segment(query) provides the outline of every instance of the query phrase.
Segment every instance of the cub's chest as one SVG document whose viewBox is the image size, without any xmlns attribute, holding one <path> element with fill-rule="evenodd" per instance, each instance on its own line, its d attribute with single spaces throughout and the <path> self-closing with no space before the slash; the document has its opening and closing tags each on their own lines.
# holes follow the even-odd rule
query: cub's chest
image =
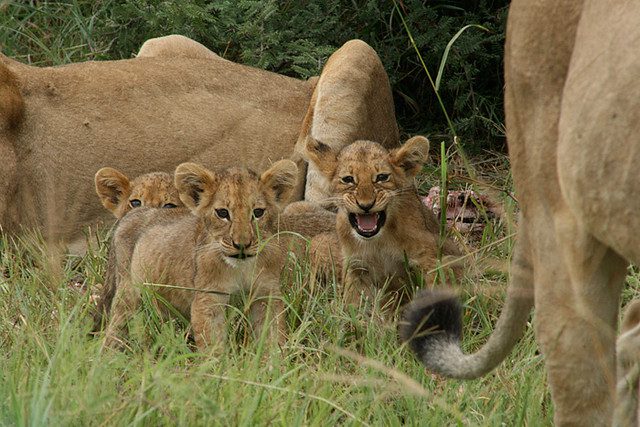
<svg viewBox="0 0 640 427">
<path fill-rule="evenodd" d="M 198 254 L 194 278 L 194 284 L 197 289 L 218 291 L 231 294 L 243 290 L 248 290 L 257 279 L 260 274 L 260 270 L 258 267 L 257 257 L 242 260 L 222 256 L 218 253 L 209 253 L 206 251 Z"/>
<path fill-rule="evenodd" d="M 346 256 L 354 264 L 367 271 L 374 281 L 382 283 L 393 277 L 402 277 L 406 276 L 404 251 L 396 246 L 392 245 L 370 244 L 372 245 L 363 244 L 354 253 Z"/>
</svg>

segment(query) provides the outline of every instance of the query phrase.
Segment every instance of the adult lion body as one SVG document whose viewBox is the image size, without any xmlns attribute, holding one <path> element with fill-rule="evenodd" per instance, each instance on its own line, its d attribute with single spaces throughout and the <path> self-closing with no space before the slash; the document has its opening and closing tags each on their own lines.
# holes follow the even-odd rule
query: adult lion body
<svg viewBox="0 0 640 427">
<path fill-rule="evenodd" d="M 152 170 L 170 172 L 181 162 L 196 161 L 213 168 L 242 164 L 261 170 L 274 161 L 290 156 L 299 164 L 303 178 L 307 170 L 304 161 L 293 152 L 296 142 L 321 123 L 342 129 L 344 140 L 334 139 L 336 144 L 348 144 L 353 136 L 368 137 L 372 125 L 385 134 L 384 140 L 390 145 L 398 144 L 398 134 L 388 80 L 377 55 L 367 44 L 356 40 L 347 43 L 331 57 L 343 65 L 332 72 L 339 79 L 316 85 L 317 79 L 302 81 L 227 61 L 212 53 L 206 54 L 203 46 L 181 36 L 170 36 L 146 42 L 138 59 L 80 63 L 57 67 L 40 68 L 24 65 L 0 55 L 0 152 L 4 166 L 0 176 L 0 226 L 10 234 L 25 227 L 41 229 L 48 240 L 81 240 L 83 227 L 108 218 L 92 191 L 92 176 L 106 163 L 133 177 Z M 350 75 L 355 67 L 355 73 L 365 78 L 356 86 L 341 81 L 339 75 Z M 341 120 L 341 109 L 355 109 L 358 113 L 348 121 Z M 303 198 L 304 180 L 301 180 L 295 199 Z M 330 100 L 318 107 L 312 98 Z M 363 86 L 373 88 L 362 93 Z"/>
<path fill-rule="evenodd" d="M 629 261 L 640 263 L 640 218 L 636 213 L 640 203 L 635 195 L 640 181 L 638 132 L 640 125 L 640 54 L 635 43 L 640 37 L 640 3 L 631 0 L 612 2 L 570 0 L 564 2 L 516 0 L 511 5 L 508 24 L 505 62 L 506 88 L 505 100 L 507 132 L 515 185 L 522 210 L 518 239 L 512 264 L 512 276 L 505 308 L 488 343 L 474 355 L 463 355 L 455 342 L 459 333 L 454 325 L 448 333 L 414 340 L 411 344 L 428 366 L 449 376 L 472 378 L 488 372 L 506 356 L 522 333 L 535 300 L 535 325 L 536 337 L 544 355 L 555 408 L 555 422 L 560 425 L 609 425 L 612 419 L 615 390 L 615 340 L 620 294 Z M 408 313 L 409 320 L 415 322 L 434 306 L 417 301 Z M 413 334 L 409 327 L 403 331 L 405 336 Z M 445 346 L 436 351 L 437 341 Z"/>
</svg>

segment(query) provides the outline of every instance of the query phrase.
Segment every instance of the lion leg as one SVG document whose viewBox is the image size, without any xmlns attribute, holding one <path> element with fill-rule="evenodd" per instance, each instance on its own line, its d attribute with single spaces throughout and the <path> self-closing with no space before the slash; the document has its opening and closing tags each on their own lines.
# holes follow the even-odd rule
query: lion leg
<svg viewBox="0 0 640 427">
<path fill-rule="evenodd" d="M 626 310 L 622 324 L 621 334 L 616 343 L 617 355 L 617 374 L 616 401 L 613 425 L 618 426 L 633 426 L 638 425 L 638 401 L 640 389 L 640 300 L 634 300 Z"/>
<path fill-rule="evenodd" d="M 276 345 L 283 346 L 286 342 L 287 337 L 286 332 L 285 317 L 285 307 L 279 291 L 279 284 L 276 282 L 271 288 L 272 292 L 262 292 L 255 297 L 250 306 L 250 318 L 254 333 L 258 337 L 262 334 L 265 324 L 270 321 L 268 335 L 266 343 L 271 346 Z"/>
<path fill-rule="evenodd" d="M 618 299 L 626 272 L 627 263 L 618 255 L 584 231 L 568 212 L 555 213 L 555 236 L 547 231 L 547 238 L 537 242 L 538 248 L 534 252 L 535 303 L 536 309 L 535 324 L 537 340 L 545 357 L 548 376 L 555 407 L 554 421 L 558 425 L 609 425 L 612 416 L 615 379 L 615 328 L 618 312 Z M 538 218 L 540 227 L 544 224 L 548 229 L 554 221 L 545 222 Z M 543 236 L 534 230 L 530 235 Z"/>
<path fill-rule="evenodd" d="M 343 266 L 343 294 L 344 300 L 347 305 L 360 306 L 362 300 L 368 299 L 372 303 L 375 295 L 374 290 L 374 284 L 367 269 L 357 263 L 350 260 Z"/>
<path fill-rule="evenodd" d="M 119 348 L 125 347 L 122 339 L 128 320 L 132 318 L 136 311 L 140 307 L 141 295 L 140 290 L 138 286 L 134 286 L 130 276 L 122 276 L 117 285 L 110 312 L 110 319 L 105 332 L 105 338 L 104 347 Z"/>
<path fill-rule="evenodd" d="M 334 231 L 316 235 L 311 240 L 309 252 L 311 267 L 311 276 L 321 282 L 325 282 L 331 279 L 339 280 L 343 270 L 342 253 L 338 237 Z"/>
<path fill-rule="evenodd" d="M 222 353 L 226 343 L 227 333 L 225 322 L 225 308 L 229 302 L 229 295 L 224 295 L 201 293 L 197 293 L 191 305 L 191 324 L 197 348 L 202 351 L 209 349 L 216 354 Z"/>
</svg>

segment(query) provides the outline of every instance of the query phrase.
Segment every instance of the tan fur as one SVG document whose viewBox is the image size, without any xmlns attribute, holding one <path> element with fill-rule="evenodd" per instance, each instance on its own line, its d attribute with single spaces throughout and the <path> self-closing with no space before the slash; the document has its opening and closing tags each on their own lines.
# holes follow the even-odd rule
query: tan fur
<svg viewBox="0 0 640 427">
<path fill-rule="evenodd" d="M 225 60 L 201 44 L 193 40 L 181 35 L 169 35 L 161 37 L 150 39 L 144 42 L 136 56 L 139 58 L 146 57 L 188 58 L 195 59 L 204 59 Z"/>
<path fill-rule="evenodd" d="M 51 241 L 82 242 L 83 228 L 110 218 L 99 205 L 96 196 L 90 197 L 94 172 L 108 159 L 113 167 L 135 176 L 150 170 L 169 172 L 179 163 L 193 160 L 215 168 L 243 164 L 260 170 L 278 159 L 290 157 L 299 165 L 300 181 L 294 199 L 303 199 L 306 164 L 294 150 L 295 143 L 311 130 L 302 124 L 306 114 L 314 124 L 316 115 L 328 126 L 319 135 L 341 129 L 348 134 L 362 136 L 385 125 L 391 134 L 381 136 L 390 141 L 397 132 L 389 83 L 377 56 L 364 42 L 350 42 L 332 56 L 329 62 L 338 65 L 327 68 L 325 81 L 301 81 L 228 61 L 208 51 L 201 45 L 179 35 L 146 41 L 138 58 L 118 61 L 87 62 L 56 67 L 34 67 L 22 64 L 0 55 L 0 158 L 4 159 L 0 173 L 0 224 L 5 232 L 16 233 L 23 227 L 37 227 Z M 311 108 L 310 102 L 314 89 L 325 102 Z M 361 92 L 362 85 L 375 87 L 375 92 Z M 352 111 L 344 121 L 342 111 Z M 370 111 L 368 105 L 379 106 Z"/>
<path fill-rule="evenodd" d="M 630 303 L 625 312 L 621 327 L 621 332 L 616 344 L 617 356 L 617 371 L 618 380 L 616 390 L 616 403 L 614 415 L 614 426 L 637 426 L 639 421 L 640 375 L 640 300 L 635 300 Z"/>
<path fill-rule="evenodd" d="M 14 74 L 0 64 L 0 159 L 2 159 L 2 167 L 0 167 L 0 228 L 6 228 L 7 226 L 2 219 L 6 214 L 11 196 L 16 190 L 16 179 L 18 168 L 18 158 L 16 152 L 15 139 L 24 115 L 24 101 L 20 93 L 17 80 Z"/>
<path fill-rule="evenodd" d="M 173 208 L 183 206 L 173 182 L 173 176 L 163 172 L 154 172 L 141 175 L 130 181 L 124 174 L 113 168 L 106 167 L 100 169 L 95 176 L 95 183 L 96 191 L 104 207 L 110 211 L 118 219 L 122 218 L 127 212 L 136 207 Z"/>
<path fill-rule="evenodd" d="M 136 209 L 123 218 L 115 231 L 112 245 L 115 283 L 115 294 L 106 333 L 106 344 L 112 346 L 121 344 L 120 333 L 140 301 L 140 283 L 165 284 L 198 289 L 198 292 L 158 287 L 157 291 L 183 315 L 190 318 L 197 346 L 202 350 L 214 343 L 218 351 L 225 339 L 225 306 L 229 301 L 229 294 L 244 290 L 251 293 L 254 325 L 259 332 L 265 319 L 268 301 L 275 312 L 275 319 L 271 326 L 271 342 L 281 342 L 284 337 L 282 317 L 283 303 L 280 299 L 280 274 L 284 261 L 284 252 L 271 237 L 276 230 L 278 215 L 294 189 L 297 172 L 296 164 L 289 160 L 283 160 L 276 163 L 260 176 L 245 168 L 233 168 L 218 172 L 212 172 L 197 164 L 187 163 L 179 165 L 175 173 L 175 184 L 187 209 Z"/>
<path fill-rule="evenodd" d="M 557 425 L 611 425 L 616 384 L 615 345 L 620 295 L 629 262 L 640 263 L 640 247 L 637 236 L 640 229 L 638 186 L 640 179 L 640 146 L 637 142 L 640 125 L 640 54 L 634 41 L 640 39 L 640 2 L 629 0 L 611 2 L 595 1 L 514 0 L 510 7 L 507 31 L 505 66 L 505 90 L 506 126 L 515 187 L 521 209 L 519 232 L 512 263 L 512 275 L 505 307 L 487 344 L 474 354 L 464 355 L 452 347 L 449 358 L 439 362 L 425 355 L 422 361 L 432 361 L 455 377 L 472 378 L 486 373 L 506 357 L 527 324 L 534 301 L 536 338 L 543 354 L 555 409 L 554 420 Z M 638 345 L 640 339 L 633 336 L 623 346 Z M 640 353 L 629 353 L 637 367 Z"/>
<path fill-rule="evenodd" d="M 299 201 L 290 204 L 285 208 L 280 219 L 280 230 L 297 234 L 305 238 L 310 238 L 318 234 L 325 232 L 329 232 L 335 229 L 336 214 L 317 203 L 306 201 Z"/>
<path fill-rule="evenodd" d="M 321 142 L 310 140 L 306 149 L 309 159 L 325 176 L 331 184 L 334 197 L 332 201 L 339 206 L 334 236 L 321 234 L 311 246 L 316 259 L 336 257 L 337 248 L 341 248 L 343 276 L 347 302 L 359 303 L 362 295 L 371 298 L 376 289 L 384 288 L 393 301 L 401 303 L 410 292 L 410 280 L 406 267 L 407 262 L 410 269 L 422 273 L 427 283 L 434 281 L 432 271 L 436 268 L 438 241 L 438 226 L 432 212 L 425 207 L 418 196 L 414 178 L 427 160 L 429 143 L 426 138 L 417 136 L 410 139 L 400 148 L 389 151 L 379 144 L 371 141 L 357 141 L 337 152 Z M 357 215 L 369 213 L 385 218 L 383 225 L 378 227 L 377 234 L 370 237 L 358 233 L 353 223 Z M 447 242 L 445 249 L 446 254 L 456 254 L 457 250 L 451 242 Z"/>
<path fill-rule="evenodd" d="M 375 51 L 361 40 L 353 40 L 346 43 L 330 57 L 324 67 L 305 116 L 302 131 L 296 145 L 296 152 L 303 157 L 309 139 L 320 140 L 336 151 L 357 139 L 379 141 L 386 148 L 396 147 L 399 143 L 399 133 L 396 123 L 387 119 L 394 116 L 394 106 L 387 75 Z M 329 182 L 313 165 L 309 165 L 306 184 L 305 199 L 316 202 L 320 202 L 331 194 Z"/>
</svg>

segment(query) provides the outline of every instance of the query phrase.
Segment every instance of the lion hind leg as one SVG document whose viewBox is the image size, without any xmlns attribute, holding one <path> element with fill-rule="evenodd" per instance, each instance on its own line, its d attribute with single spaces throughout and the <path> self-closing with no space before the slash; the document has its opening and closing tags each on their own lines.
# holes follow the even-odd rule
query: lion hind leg
<svg viewBox="0 0 640 427">
<path fill-rule="evenodd" d="M 570 215 L 556 215 L 556 220 L 547 222 L 545 226 L 549 228 L 555 227 L 555 237 L 537 247 L 535 265 L 545 266 L 536 270 L 535 287 L 536 312 L 535 323 L 536 338 L 544 357 L 555 408 L 554 422 L 558 425 L 607 425 L 611 422 L 615 384 L 615 327 L 618 315 L 618 299 L 626 273 L 627 262 L 616 253 L 593 237 Z"/>
<path fill-rule="evenodd" d="M 622 325 L 621 334 L 616 343 L 617 355 L 617 376 L 618 380 L 616 388 L 616 403 L 614 413 L 614 426 L 638 426 L 638 401 L 640 390 L 640 299 L 633 301 L 626 310 Z"/>
<path fill-rule="evenodd" d="M 512 265 L 511 278 L 505 306 L 499 318 L 493 333 L 487 342 L 478 352 L 468 355 L 463 353 L 460 346 L 462 331 L 462 308 L 457 298 L 451 291 L 438 291 L 424 290 L 408 305 L 403 314 L 403 320 L 399 325 L 399 333 L 402 340 L 407 343 L 424 365 L 432 371 L 452 378 L 467 379 L 476 378 L 494 369 L 507 355 L 521 336 L 527 323 L 533 302 L 532 287 L 533 273 L 529 260 L 527 243 L 523 233 L 517 244 Z"/>
<path fill-rule="evenodd" d="M 141 299 L 140 288 L 132 283 L 129 277 L 122 277 L 117 285 L 110 312 L 110 319 L 105 332 L 105 337 L 104 346 L 112 348 L 122 348 L 126 346 L 123 337 L 127 322 L 131 319 L 140 305 Z"/>
</svg>

